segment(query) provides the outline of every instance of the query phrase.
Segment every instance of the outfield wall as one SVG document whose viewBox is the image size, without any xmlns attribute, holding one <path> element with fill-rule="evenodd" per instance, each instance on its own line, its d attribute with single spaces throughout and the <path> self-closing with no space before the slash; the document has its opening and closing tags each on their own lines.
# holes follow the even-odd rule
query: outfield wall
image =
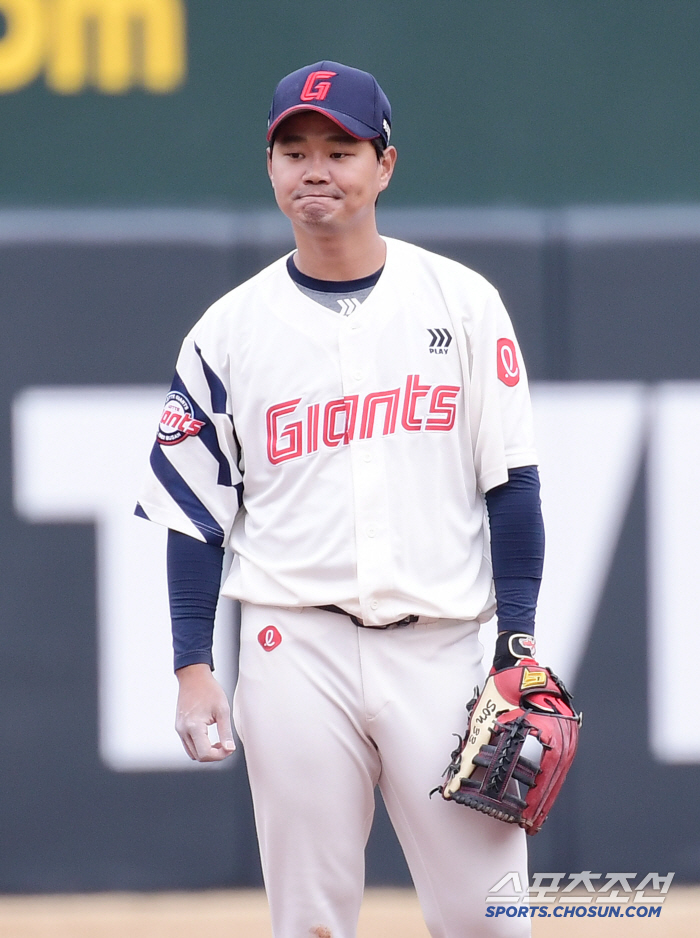
<svg viewBox="0 0 700 938">
<path fill-rule="evenodd" d="M 0 205 L 172 205 L 272 206 L 264 162 L 266 121 L 274 86 L 286 73 L 320 60 L 340 61 L 374 73 L 393 104 L 393 138 L 400 160 L 385 203 L 395 205 L 511 204 L 545 206 L 578 203 L 700 200 L 697 42 L 700 6 L 695 0 L 526 0 L 352 0 L 254 0 L 0 0 Z"/>
<path fill-rule="evenodd" d="M 0 891 L 196 888 L 260 883 L 243 758 L 217 768 L 190 767 L 171 728 L 175 688 L 170 670 L 160 530 L 130 516 L 131 503 L 181 338 L 209 303 L 291 247 L 288 223 L 275 213 L 168 210 L 100 211 L 0 210 L 0 417 L 8 445 L 0 450 L 0 626 L 4 649 L 0 662 L 2 728 Z M 382 233 L 415 241 L 470 265 L 498 285 L 514 321 L 530 372 L 540 448 L 548 554 L 538 625 L 542 658 L 570 682 L 585 716 L 580 754 L 551 819 L 531 845 L 533 870 L 674 870 L 681 879 L 700 880 L 700 733 L 694 713 L 695 584 L 700 573 L 696 534 L 700 520 L 700 314 L 700 206 L 535 210 L 384 209 Z M 405 867 L 380 809 L 368 852 L 368 880 L 373 884 L 406 883 Z M 235 609 L 226 607 L 219 625 L 219 671 L 230 690 L 235 680 Z"/>
</svg>

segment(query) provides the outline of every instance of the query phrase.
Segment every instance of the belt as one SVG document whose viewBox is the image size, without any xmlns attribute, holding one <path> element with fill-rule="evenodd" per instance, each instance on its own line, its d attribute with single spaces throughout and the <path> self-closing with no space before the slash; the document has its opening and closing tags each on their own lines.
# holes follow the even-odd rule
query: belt
<svg viewBox="0 0 700 938">
<path fill-rule="evenodd" d="M 380 629 L 380 630 L 406 626 L 418 622 L 420 616 L 416 615 L 409 615 L 397 621 L 383 625 L 375 626 L 368 626 L 359 618 L 347 612 L 337 605 L 322 605 L 315 608 L 347 616 L 355 625 L 360 627 Z"/>
</svg>

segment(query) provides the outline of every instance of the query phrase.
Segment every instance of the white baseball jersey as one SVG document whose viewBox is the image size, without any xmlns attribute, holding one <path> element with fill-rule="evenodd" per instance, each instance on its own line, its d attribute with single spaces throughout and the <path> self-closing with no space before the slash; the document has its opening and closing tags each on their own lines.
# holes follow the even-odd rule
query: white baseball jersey
<svg viewBox="0 0 700 938">
<path fill-rule="evenodd" d="M 509 317 L 495 289 L 481 276 L 457 263 L 398 240 L 388 239 L 385 269 L 372 293 L 351 315 L 341 316 L 319 305 L 295 287 L 282 258 L 214 303 L 185 339 L 151 459 L 152 472 L 139 503 L 148 518 L 194 537 L 230 547 L 235 557 L 222 594 L 256 604 L 290 607 L 336 604 L 370 625 L 383 625 L 413 614 L 438 618 L 486 621 L 495 611 L 483 492 L 508 480 L 508 468 L 536 464 L 527 378 Z"/>
</svg>

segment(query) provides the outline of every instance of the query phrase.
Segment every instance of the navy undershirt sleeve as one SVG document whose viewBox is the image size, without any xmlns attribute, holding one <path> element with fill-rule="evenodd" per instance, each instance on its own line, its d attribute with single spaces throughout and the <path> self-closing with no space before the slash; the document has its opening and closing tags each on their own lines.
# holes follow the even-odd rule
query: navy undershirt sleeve
<svg viewBox="0 0 700 938">
<path fill-rule="evenodd" d="M 224 549 L 170 529 L 167 544 L 167 574 L 173 642 L 175 670 L 196 663 L 207 663 L 213 670 L 212 647 L 214 622 L 221 581 L 224 553 Z"/>
<path fill-rule="evenodd" d="M 534 633 L 536 605 L 541 581 L 544 557 L 544 527 L 541 510 L 539 473 L 536 466 L 528 466 L 509 470 L 509 481 L 490 490 L 485 495 L 490 525 L 492 563 L 497 605 L 498 630 Z"/>
</svg>

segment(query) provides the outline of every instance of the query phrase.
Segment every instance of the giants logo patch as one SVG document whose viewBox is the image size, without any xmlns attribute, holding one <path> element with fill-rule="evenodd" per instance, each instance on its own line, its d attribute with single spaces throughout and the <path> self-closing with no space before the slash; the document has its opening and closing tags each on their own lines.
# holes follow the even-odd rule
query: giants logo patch
<svg viewBox="0 0 700 938">
<path fill-rule="evenodd" d="M 268 626 L 260 631 L 257 637 L 259 643 L 264 650 L 269 652 L 275 649 L 282 641 L 282 637 L 276 626 Z"/>
<path fill-rule="evenodd" d="M 510 339 L 503 338 L 498 340 L 497 347 L 497 370 L 498 378 L 510 388 L 518 383 L 520 376 L 520 368 L 518 363 L 515 345 Z"/>
<path fill-rule="evenodd" d="M 190 436 L 196 436 L 205 424 L 205 422 L 193 418 L 194 409 L 187 396 L 177 391 L 170 391 L 166 398 L 165 407 L 161 417 L 157 437 L 157 441 L 162 445 L 175 445 Z"/>
<path fill-rule="evenodd" d="M 330 71 L 321 70 L 310 73 L 305 83 L 300 96 L 300 100 L 304 102 L 308 102 L 316 100 L 321 101 L 325 99 L 331 87 L 331 83 L 328 79 L 335 77 L 337 73 Z"/>
</svg>

